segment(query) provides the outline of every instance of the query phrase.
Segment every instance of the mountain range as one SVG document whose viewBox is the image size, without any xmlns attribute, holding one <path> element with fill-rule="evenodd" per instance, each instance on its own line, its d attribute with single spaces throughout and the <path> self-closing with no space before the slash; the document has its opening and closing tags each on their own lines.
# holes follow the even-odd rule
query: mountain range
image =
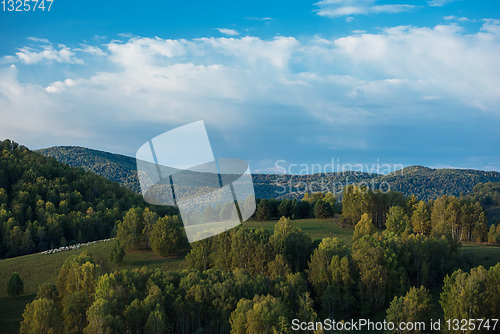
<svg viewBox="0 0 500 334">
<path fill-rule="evenodd" d="M 322 173 L 302 175 L 276 174 L 252 174 L 256 196 L 260 198 L 279 198 L 286 197 L 301 198 L 306 191 L 314 191 L 329 190 L 339 195 L 346 184 L 361 183 L 385 190 L 389 189 L 401 192 L 406 196 L 413 195 L 422 200 L 434 199 L 442 195 L 457 196 L 466 195 L 472 192 L 475 185 L 480 183 L 495 182 L 500 182 L 500 172 L 465 169 L 436 169 L 420 166 L 411 166 L 385 175 L 373 173 L 355 172 Z M 69 146 L 60 146 L 37 150 L 37 152 L 72 166 L 79 167 L 103 176 L 108 179 L 119 183 L 138 193 L 140 192 L 135 158 L 81 147 Z"/>
</svg>

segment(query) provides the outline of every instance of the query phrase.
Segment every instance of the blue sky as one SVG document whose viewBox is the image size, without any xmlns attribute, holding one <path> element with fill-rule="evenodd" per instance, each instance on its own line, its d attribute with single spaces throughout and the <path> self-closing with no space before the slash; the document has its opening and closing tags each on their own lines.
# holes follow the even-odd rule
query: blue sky
<svg viewBox="0 0 500 334">
<path fill-rule="evenodd" d="M 321 2 L 259 1 L 244 2 L 224 1 L 163 1 L 144 5 L 138 2 L 68 1 L 54 0 L 50 12 L 0 12 L 0 139 L 9 138 L 34 149 L 52 146 L 76 145 L 134 156 L 138 148 L 149 139 L 178 126 L 200 120 L 205 121 L 215 156 L 240 158 L 248 161 L 253 172 L 277 172 L 276 164 L 328 164 L 333 160 L 341 164 L 393 164 L 500 170 L 500 61 L 500 1 L 422 1 L 327 0 Z"/>
</svg>

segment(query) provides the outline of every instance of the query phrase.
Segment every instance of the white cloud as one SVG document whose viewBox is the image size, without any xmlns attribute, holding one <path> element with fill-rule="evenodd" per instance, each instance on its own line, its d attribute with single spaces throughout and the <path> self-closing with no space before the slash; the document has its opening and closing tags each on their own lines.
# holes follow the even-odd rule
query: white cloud
<svg viewBox="0 0 500 334">
<path fill-rule="evenodd" d="M 437 94 L 459 100 L 483 110 L 493 110 L 495 103 L 500 102 L 500 98 L 496 97 L 500 92 L 500 66 L 496 65 L 495 54 L 500 52 L 500 45 L 499 41 L 500 33 L 498 22 L 487 21 L 483 26 L 482 31 L 488 32 L 488 37 L 482 36 L 482 32 L 475 35 L 462 35 L 460 26 L 437 26 L 433 28 L 399 27 L 385 29 L 383 34 L 366 34 L 342 38 L 335 41 L 338 55 L 343 55 L 347 66 L 360 66 L 380 75 L 397 78 L 406 78 L 412 80 L 409 84 L 417 91 L 426 87 L 431 96 Z"/>
<path fill-rule="evenodd" d="M 220 33 L 231 36 L 236 36 L 240 34 L 235 30 L 233 29 L 222 28 L 216 28 Z"/>
<path fill-rule="evenodd" d="M 500 36 L 500 20 L 496 19 L 485 19 L 482 21 L 486 22 L 482 25 L 481 30 L 482 31 L 496 35 L 497 37 Z"/>
<path fill-rule="evenodd" d="M 51 45 L 47 46 L 43 46 L 43 50 L 29 47 L 23 47 L 19 49 L 19 52 L 16 52 L 17 57 L 26 64 L 35 64 L 44 61 L 55 61 L 59 63 L 70 63 L 83 64 L 83 60 L 79 59 L 75 57 L 75 53 L 65 46 L 61 44 L 58 45 L 59 50 L 53 48 Z"/>
<path fill-rule="evenodd" d="M 497 60 L 500 49 L 500 20 L 485 20 L 479 33 L 465 34 L 457 23 L 427 27 L 400 26 L 382 29 L 378 34 L 356 31 L 342 38 L 328 39 L 315 36 L 309 40 L 278 36 L 269 40 L 249 36 L 236 38 L 214 37 L 189 40 L 135 37 L 125 42 L 116 41 L 105 45 L 83 45 L 76 49 L 61 46 L 39 50 L 22 48 L 21 64 L 41 64 L 45 61 L 76 63 L 75 59 L 94 57 L 100 60 L 99 71 L 88 68 L 82 76 L 77 75 L 79 66 L 71 66 L 71 78 L 66 67 L 57 74 L 59 78 L 50 84 L 18 83 L 16 67 L 0 68 L 0 114 L 15 115 L 0 123 L 0 132 L 6 136 L 23 133 L 31 139 L 43 133 L 51 139 L 60 136 L 81 140 L 107 142 L 103 136 L 133 128 L 138 134 L 141 124 L 174 125 L 204 119 L 208 125 L 237 133 L 260 124 L 288 122 L 298 115 L 306 119 L 289 132 L 302 131 L 302 127 L 341 126 L 348 128 L 354 123 L 361 129 L 396 122 L 410 124 L 427 116 L 437 121 L 481 116 L 500 117 L 497 107 L 500 103 L 500 65 Z M 323 144 L 338 149 L 348 145 L 313 131 Z M 370 138 L 360 137 L 352 144 L 359 149 L 373 147 Z M 129 140 L 142 144 L 142 139 L 132 134 L 124 143 L 116 140 L 108 145 L 132 145 Z"/>
<path fill-rule="evenodd" d="M 428 5 L 434 7 L 440 7 L 452 2 L 457 1 L 455 0 L 429 0 L 431 1 L 427 1 Z"/>
<path fill-rule="evenodd" d="M 129 33 L 118 33 L 117 35 L 122 37 L 129 38 L 133 37 L 133 34 Z M 105 36 L 104 38 L 106 38 Z"/>
<path fill-rule="evenodd" d="M 463 22 L 470 21 L 474 22 L 474 20 L 470 20 L 469 18 L 465 17 L 459 17 L 451 15 L 449 16 L 442 17 L 444 18 L 442 19 L 448 20 L 452 20 L 459 21 Z"/>
<path fill-rule="evenodd" d="M 292 53 L 301 45 L 294 37 L 275 37 L 274 40 L 267 41 L 254 37 L 247 36 L 238 39 L 230 38 L 202 38 L 197 40 L 209 45 L 213 50 L 236 58 L 240 60 L 246 60 L 248 63 L 255 64 L 260 61 L 263 61 L 279 68 L 285 68 L 287 65 Z"/>
<path fill-rule="evenodd" d="M 320 7 L 320 9 L 316 11 L 317 15 L 335 18 L 345 16 L 349 17 L 345 20 L 348 22 L 352 21 L 352 17 L 349 15 L 364 15 L 384 13 L 398 13 L 408 11 L 414 8 L 416 6 L 403 4 L 381 5 L 376 5 L 374 4 L 376 0 L 327 0 L 314 4 Z"/>
<path fill-rule="evenodd" d="M 182 40 L 177 40 L 163 39 L 157 37 L 153 38 L 133 38 L 124 44 L 119 41 L 113 41 L 107 45 L 108 50 L 111 54 L 111 61 L 127 66 L 135 64 L 139 66 L 146 64 L 153 63 L 158 57 L 163 58 L 170 58 L 184 55 L 186 51 L 186 41 Z"/>
<path fill-rule="evenodd" d="M 58 81 L 50 84 L 46 89 L 47 92 L 52 93 L 58 93 L 68 88 L 76 87 L 78 85 L 78 81 L 82 81 L 80 80 L 76 81 L 71 79 L 67 79 L 63 81 L 65 82 Z"/>
<path fill-rule="evenodd" d="M 104 52 L 100 47 L 82 44 L 81 43 L 81 48 L 75 49 L 76 52 L 76 50 L 80 51 L 99 56 L 103 56 L 107 54 L 108 53 Z"/>
<path fill-rule="evenodd" d="M 50 43 L 48 39 L 43 38 L 29 37 L 27 39 L 31 40 L 31 41 L 43 43 L 48 43 L 46 44 Z"/>
<path fill-rule="evenodd" d="M 0 112 L 2 120 L 0 123 L 0 132 L 3 138 L 10 138 L 14 139 L 20 136 L 22 140 L 35 145 L 42 145 L 64 140 L 70 142 L 75 139 L 80 140 L 93 137 L 91 128 L 85 129 L 78 126 L 74 121 L 78 116 L 67 112 L 68 103 L 61 103 L 59 98 L 47 93 L 41 86 L 30 84 L 22 84 L 17 80 L 18 69 L 14 64 L 6 68 L 0 68 Z"/>
<path fill-rule="evenodd" d="M 273 18 L 267 17 L 261 17 L 263 18 L 257 17 L 246 17 L 247 20 L 260 21 L 269 21 L 273 20 Z"/>
<path fill-rule="evenodd" d="M 14 63 L 18 61 L 18 58 L 14 56 L 7 55 L 0 58 L 0 65 L 6 64 L 10 64 Z"/>
</svg>

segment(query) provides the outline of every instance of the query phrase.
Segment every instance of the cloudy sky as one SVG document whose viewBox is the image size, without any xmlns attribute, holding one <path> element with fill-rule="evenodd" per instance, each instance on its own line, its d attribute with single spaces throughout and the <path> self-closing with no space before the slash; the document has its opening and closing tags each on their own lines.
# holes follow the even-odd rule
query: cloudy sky
<svg viewBox="0 0 500 334">
<path fill-rule="evenodd" d="M 8 2 L 0 17 L 0 138 L 9 138 L 32 149 L 54 146 L 76 145 L 133 156 L 144 142 L 170 129 L 204 119 L 215 156 L 243 158 L 249 162 L 252 171 L 273 172 L 277 160 L 285 160 L 280 165 L 341 163 L 422 165 L 432 167 L 470 168 L 500 171 L 500 2 L 463 0 L 399 1 L 354 0 L 296 1 L 195 1 L 119 2 L 54 0 L 50 9 L 21 12 L 9 11 Z"/>
</svg>

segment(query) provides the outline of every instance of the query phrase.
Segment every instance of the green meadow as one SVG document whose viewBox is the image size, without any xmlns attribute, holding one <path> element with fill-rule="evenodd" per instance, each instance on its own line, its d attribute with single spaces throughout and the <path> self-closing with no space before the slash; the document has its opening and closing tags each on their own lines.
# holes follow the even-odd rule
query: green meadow
<svg viewBox="0 0 500 334">
<path fill-rule="evenodd" d="M 116 266 L 108 261 L 108 253 L 115 241 L 102 242 L 83 247 L 77 250 L 66 251 L 53 254 L 42 255 L 41 253 L 1 260 L 0 265 L 0 333 L 19 333 L 19 324 L 22 320 L 22 314 L 26 305 L 36 297 L 38 286 L 44 283 L 55 283 L 59 270 L 67 257 L 84 252 L 90 252 L 96 261 L 101 266 L 102 274 L 124 268 L 129 269 L 146 267 L 151 268 L 160 268 L 166 270 L 182 270 L 188 268 L 185 259 L 187 249 L 175 257 L 167 258 L 160 257 L 151 251 L 130 251 L 125 255 L 123 266 Z M 20 276 L 24 283 L 24 295 L 15 300 L 7 295 L 6 289 L 8 280 L 13 272 L 17 272 Z"/>
<path fill-rule="evenodd" d="M 474 255 L 473 260 L 474 261 L 473 266 L 477 266 L 482 265 L 487 269 L 492 266 L 496 265 L 500 260 L 500 246 L 494 246 L 485 244 L 469 243 L 462 243 L 462 251 L 470 252 Z"/>
<path fill-rule="evenodd" d="M 306 219 L 294 220 L 293 222 L 295 226 L 300 228 L 305 232 L 309 234 L 312 240 L 320 239 L 330 237 L 330 238 L 335 237 L 344 241 L 346 245 L 350 247 L 352 244 L 352 237 L 354 230 L 351 226 L 344 227 L 338 220 L 329 218 L 331 219 Z M 243 226 L 254 228 L 264 227 L 272 232 L 277 221 L 254 221 L 250 220 L 243 223 Z"/>
</svg>

